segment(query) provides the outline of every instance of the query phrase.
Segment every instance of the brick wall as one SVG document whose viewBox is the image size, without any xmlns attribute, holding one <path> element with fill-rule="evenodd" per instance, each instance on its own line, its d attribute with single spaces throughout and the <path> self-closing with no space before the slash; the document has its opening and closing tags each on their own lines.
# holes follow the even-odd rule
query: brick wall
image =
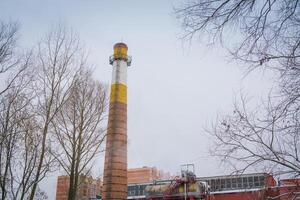
<svg viewBox="0 0 300 200">
<path fill-rule="evenodd" d="M 154 167 L 144 167 L 140 168 L 128 169 L 127 173 L 128 179 L 128 184 L 132 184 L 147 183 L 151 182 L 155 180 L 169 179 L 171 178 L 169 173 L 166 173 L 160 170 L 158 170 Z M 94 198 L 96 192 L 96 196 L 97 195 L 101 194 L 102 190 L 102 184 L 101 180 L 96 180 L 91 177 L 81 176 L 80 182 L 81 182 L 77 192 L 77 199 L 80 200 L 87 200 L 92 197 Z M 67 176 L 59 176 L 57 179 L 57 185 L 56 200 L 67 200 L 68 194 L 69 181 L 69 177 Z"/>
<path fill-rule="evenodd" d="M 69 177 L 67 176 L 59 176 L 57 179 L 57 183 L 56 196 L 56 200 L 67 200 L 69 187 Z"/>
<path fill-rule="evenodd" d="M 102 191 L 102 183 L 100 179 L 94 179 L 91 177 L 84 176 L 80 176 L 80 183 L 77 192 L 76 198 L 79 200 L 89 200 L 90 198 L 94 198 L 97 196 L 95 195 L 100 195 Z M 67 200 L 68 196 L 69 184 L 69 177 L 67 176 L 58 176 L 57 181 L 56 200 Z"/>
<path fill-rule="evenodd" d="M 158 170 L 154 167 L 144 167 L 140 168 L 128 169 L 127 175 L 128 177 L 128 184 L 146 183 L 151 182 L 155 180 L 168 179 L 170 178 L 170 174 L 168 173 L 164 173 L 163 171 L 159 170 Z"/>
</svg>

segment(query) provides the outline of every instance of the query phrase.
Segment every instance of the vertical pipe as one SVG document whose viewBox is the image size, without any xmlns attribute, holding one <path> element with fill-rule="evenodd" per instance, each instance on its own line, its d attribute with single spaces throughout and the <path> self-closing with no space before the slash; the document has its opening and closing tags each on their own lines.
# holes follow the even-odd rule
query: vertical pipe
<svg viewBox="0 0 300 200">
<path fill-rule="evenodd" d="M 103 182 L 103 200 L 123 200 L 127 199 L 127 68 L 130 64 L 127 54 L 127 46 L 123 43 L 118 43 L 114 45 L 114 55 L 111 57 L 110 62 L 113 66 L 111 90 L 110 96 L 109 111 L 108 127 L 107 129 L 106 146 Z"/>
<path fill-rule="evenodd" d="M 185 182 L 184 185 L 184 200 L 187 200 L 187 182 Z"/>
</svg>

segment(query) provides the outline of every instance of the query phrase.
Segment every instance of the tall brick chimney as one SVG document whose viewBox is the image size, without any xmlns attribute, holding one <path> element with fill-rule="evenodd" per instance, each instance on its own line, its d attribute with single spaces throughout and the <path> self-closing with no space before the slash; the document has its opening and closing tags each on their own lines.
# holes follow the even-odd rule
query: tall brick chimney
<svg viewBox="0 0 300 200">
<path fill-rule="evenodd" d="M 127 67 L 130 66 L 131 61 L 131 57 L 127 55 L 128 46 L 123 43 L 118 43 L 114 45 L 114 54 L 110 58 L 110 63 L 113 67 L 109 111 L 108 127 L 106 141 L 106 146 L 104 170 L 103 185 L 103 200 L 123 200 L 127 199 Z"/>
</svg>

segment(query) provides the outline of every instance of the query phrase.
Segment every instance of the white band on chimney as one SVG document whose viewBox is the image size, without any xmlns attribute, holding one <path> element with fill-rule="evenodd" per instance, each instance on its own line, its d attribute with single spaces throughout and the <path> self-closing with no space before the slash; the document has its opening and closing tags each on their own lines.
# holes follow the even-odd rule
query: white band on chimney
<svg viewBox="0 0 300 200">
<path fill-rule="evenodd" d="M 127 62 L 123 60 L 114 60 L 113 65 L 112 82 L 112 84 L 122 84 L 127 85 Z"/>
</svg>

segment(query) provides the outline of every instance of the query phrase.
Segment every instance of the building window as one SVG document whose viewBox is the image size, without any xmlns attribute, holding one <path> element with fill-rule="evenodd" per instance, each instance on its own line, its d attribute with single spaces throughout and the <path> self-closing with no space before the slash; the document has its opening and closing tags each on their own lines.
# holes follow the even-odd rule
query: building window
<svg viewBox="0 0 300 200">
<path fill-rule="evenodd" d="M 224 190 L 226 187 L 225 183 L 225 179 L 221 179 L 221 190 Z"/>
<path fill-rule="evenodd" d="M 242 179 L 243 183 L 243 188 L 248 188 L 248 182 L 247 177 L 243 177 Z"/>
<path fill-rule="evenodd" d="M 215 179 L 211 180 L 211 187 L 212 191 L 215 191 L 216 189 L 215 184 L 215 180 L 213 180 Z"/>
<path fill-rule="evenodd" d="M 265 186 L 265 177 L 264 176 L 260 176 L 259 178 L 260 186 Z"/>
<path fill-rule="evenodd" d="M 212 189 L 211 186 L 211 180 L 205 180 L 211 189 Z"/>
<path fill-rule="evenodd" d="M 240 190 L 243 186 L 242 183 L 242 178 L 237 178 L 237 186 Z"/>
<path fill-rule="evenodd" d="M 226 179 L 226 189 L 231 189 L 232 185 L 231 187 L 231 179 Z"/>
<path fill-rule="evenodd" d="M 260 185 L 259 181 L 259 177 L 255 176 L 254 179 L 254 185 L 255 187 L 259 187 Z"/>
<path fill-rule="evenodd" d="M 139 192 L 138 193 L 139 195 L 143 195 L 144 193 L 144 189 L 142 185 L 140 185 L 138 190 Z"/>
<path fill-rule="evenodd" d="M 248 183 L 250 188 L 252 188 L 254 186 L 253 177 L 251 176 L 252 177 L 248 177 Z"/>
<path fill-rule="evenodd" d="M 215 183 L 216 190 L 220 190 L 221 188 L 220 179 L 216 179 L 216 185 Z"/>
<path fill-rule="evenodd" d="M 237 182 L 236 178 L 232 178 L 232 189 L 236 189 L 237 187 Z"/>
<path fill-rule="evenodd" d="M 138 186 L 129 186 L 128 190 L 129 196 L 137 196 L 138 192 Z"/>
<path fill-rule="evenodd" d="M 142 188 L 142 195 L 145 195 L 145 191 L 146 185 L 143 185 Z"/>
</svg>

